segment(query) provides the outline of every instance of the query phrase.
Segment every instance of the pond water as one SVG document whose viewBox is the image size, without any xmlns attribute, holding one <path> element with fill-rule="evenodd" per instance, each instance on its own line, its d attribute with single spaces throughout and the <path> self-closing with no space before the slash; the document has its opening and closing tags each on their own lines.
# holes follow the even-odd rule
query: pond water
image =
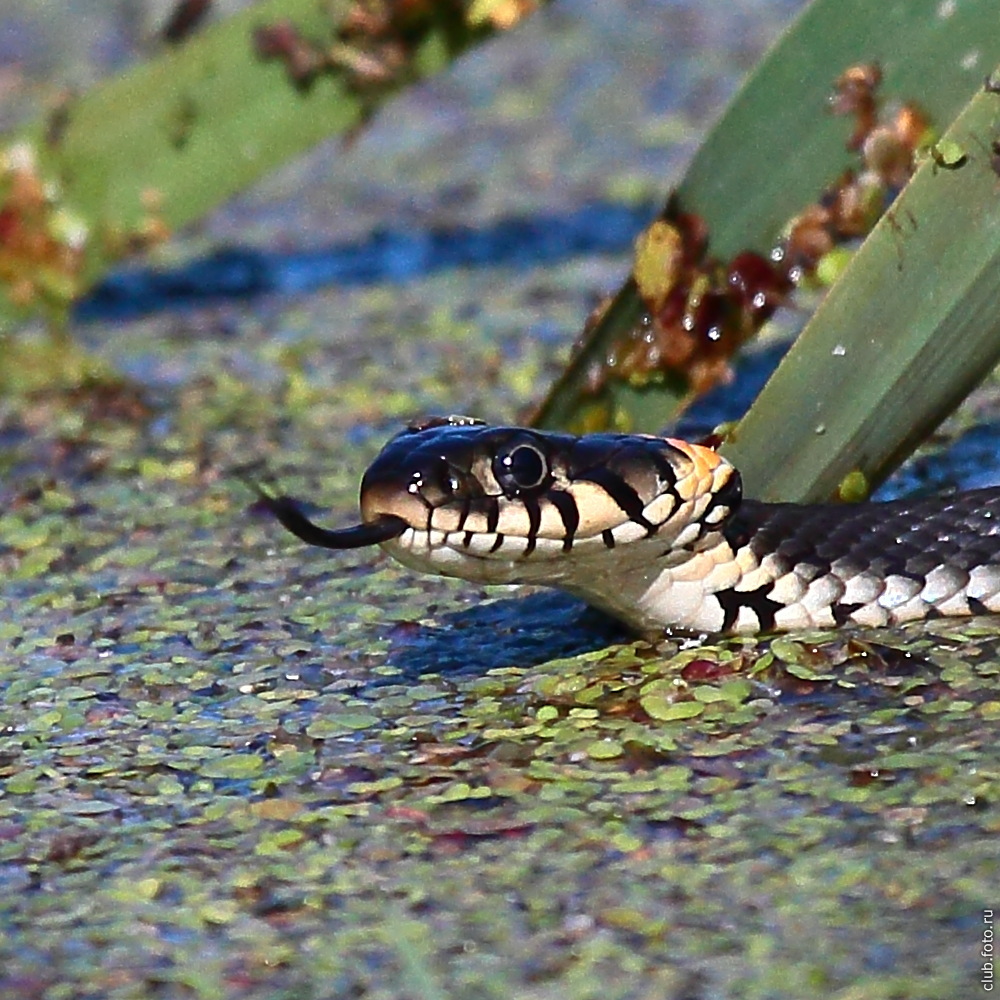
<svg viewBox="0 0 1000 1000">
<path fill-rule="evenodd" d="M 524 262 L 500 249 L 489 267 L 471 254 L 452 267 L 413 267 L 400 282 L 371 265 L 371 278 L 287 294 L 292 279 L 263 278 L 266 294 L 195 301 L 116 322 L 94 312 L 65 345 L 23 330 L 3 358 L 34 384 L 0 400 L 0 996 L 30 997 L 640 998 L 971 995 L 979 980 L 983 908 L 998 905 L 997 625 L 989 620 L 679 648 L 633 641 L 565 597 L 418 577 L 370 552 L 334 556 L 304 548 L 262 515 L 232 467 L 259 457 L 288 492 L 319 504 L 331 526 L 355 519 L 358 477 L 388 435 L 413 413 L 466 411 L 508 421 L 550 381 L 596 295 L 614 286 L 627 266 L 625 246 L 593 245 Z M 154 264 L 171 281 L 224 244 L 255 266 L 283 245 L 308 263 L 354 248 L 370 258 L 391 234 L 467 233 L 471 246 L 517 220 L 570 219 L 604 205 L 626 217 L 675 171 L 720 100 L 796 4 L 567 4 L 390 110 L 344 154 L 323 150 L 221 212 Z M 113 5 L 67 5 L 79 26 L 42 4 L 65 37 L 104 39 Z M 69 390 L 54 375 L 85 354 L 92 376 Z M 26 2 L 0 14 L 0 26 L 40 23 Z"/>
</svg>

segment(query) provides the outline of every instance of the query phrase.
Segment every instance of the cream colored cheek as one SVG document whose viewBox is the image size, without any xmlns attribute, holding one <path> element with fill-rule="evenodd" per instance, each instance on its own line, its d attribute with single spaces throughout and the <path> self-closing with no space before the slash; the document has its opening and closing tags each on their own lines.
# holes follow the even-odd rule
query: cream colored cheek
<svg viewBox="0 0 1000 1000">
<path fill-rule="evenodd" d="M 571 483 L 567 491 L 576 502 L 580 520 L 575 534 L 579 537 L 587 537 L 599 535 L 602 531 L 616 527 L 626 520 L 625 515 L 601 488 L 585 481 Z"/>
</svg>

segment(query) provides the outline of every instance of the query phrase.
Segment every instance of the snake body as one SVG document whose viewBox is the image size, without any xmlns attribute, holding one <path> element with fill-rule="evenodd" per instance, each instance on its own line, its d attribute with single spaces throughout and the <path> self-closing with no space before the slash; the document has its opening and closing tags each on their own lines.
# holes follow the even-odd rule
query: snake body
<svg viewBox="0 0 1000 1000">
<path fill-rule="evenodd" d="M 334 532 L 311 523 L 289 497 L 263 497 L 285 527 L 310 543 L 337 549 L 376 544 L 410 568 L 487 584 L 526 583 L 558 587 L 607 612 L 642 634 L 674 629 L 703 633 L 778 631 L 849 624 L 886 626 L 936 615 L 965 615 L 1000 611 L 1000 487 L 947 496 L 854 505 L 770 504 L 743 498 L 739 472 L 713 449 L 674 439 L 632 434 L 570 435 L 488 425 L 463 416 L 417 422 L 388 442 L 363 477 L 360 500 L 362 524 Z"/>
</svg>

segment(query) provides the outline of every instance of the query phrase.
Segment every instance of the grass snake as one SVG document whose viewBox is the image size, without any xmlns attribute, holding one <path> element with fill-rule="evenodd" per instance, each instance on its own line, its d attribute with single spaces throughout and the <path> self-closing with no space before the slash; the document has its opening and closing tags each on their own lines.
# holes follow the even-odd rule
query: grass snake
<svg viewBox="0 0 1000 1000">
<path fill-rule="evenodd" d="M 797 505 L 767 503 L 743 498 L 739 472 L 713 449 L 673 439 L 635 434 L 601 433 L 581 436 L 489 425 L 473 418 L 454 416 L 416 422 L 387 443 L 363 476 L 360 494 L 361 524 L 341 530 L 326 530 L 308 519 L 293 499 L 260 491 L 263 501 L 285 527 L 308 543 L 338 550 L 376 544 L 408 567 L 485 584 L 529 583 L 560 587 L 645 634 L 676 630 L 704 633 L 750 633 L 852 624 L 881 627 L 937 615 L 970 615 L 1000 610 L 1000 487 L 887 503 Z"/>
</svg>

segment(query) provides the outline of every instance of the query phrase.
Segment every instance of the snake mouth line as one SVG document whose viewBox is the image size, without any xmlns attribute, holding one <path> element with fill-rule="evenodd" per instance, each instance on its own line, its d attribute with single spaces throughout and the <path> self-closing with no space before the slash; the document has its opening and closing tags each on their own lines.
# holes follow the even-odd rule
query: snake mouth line
<svg viewBox="0 0 1000 1000">
<path fill-rule="evenodd" d="M 481 517 L 477 519 L 482 526 L 477 529 L 468 529 L 474 503 L 469 497 L 457 504 L 449 503 L 432 504 L 424 500 L 427 510 L 426 524 L 422 527 L 410 524 L 414 540 L 419 539 L 430 550 L 445 547 L 464 552 L 472 558 L 489 559 L 512 541 L 523 543 L 523 547 L 517 555 L 521 558 L 531 557 L 538 545 L 558 544 L 561 551 L 568 552 L 572 549 L 580 519 L 576 502 L 567 491 L 552 489 L 545 496 L 558 515 L 560 529 L 555 536 L 542 534 L 543 509 L 538 498 L 531 496 L 521 497 L 517 504 L 525 520 L 516 531 L 499 531 L 502 505 L 509 500 L 502 494 L 487 493 L 475 498 L 475 505 Z M 448 520 L 442 524 L 435 515 L 444 515 Z"/>
<path fill-rule="evenodd" d="M 614 532 L 631 531 L 634 536 L 654 537 L 662 525 L 651 523 L 640 514 L 632 518 L 623 508 L 619 508 L 622 516 L 606 528 L 590 534 L 577 534 L 581 520 L 577 503 L 569 491 L 552 489 L 545 498 L 558 515 L 560 530 L 542 532 L 543 509 L 537 498 L 524 497 L 518 502 L 525 520 L 518 530 L 499 531 L 501 496 L 488 495 L 479 499 L 487 509 L 485 530 L 468 530 L 469 507 L 465 505 L 459 513 L 457 523 L 450 526 L 435 523 L 434 513 L 449 510 L 448 505 L 429 508 L 427 524 L 423 527 L 410 525 L 411 538 L 431 550 L 447 548 L 475 559 L 489 560 L 493 557 L 526 560 L 537 553 L 549 559 L 598 542 L 606 549 L 613 549 L 620 538 Z"/>
</svg>

